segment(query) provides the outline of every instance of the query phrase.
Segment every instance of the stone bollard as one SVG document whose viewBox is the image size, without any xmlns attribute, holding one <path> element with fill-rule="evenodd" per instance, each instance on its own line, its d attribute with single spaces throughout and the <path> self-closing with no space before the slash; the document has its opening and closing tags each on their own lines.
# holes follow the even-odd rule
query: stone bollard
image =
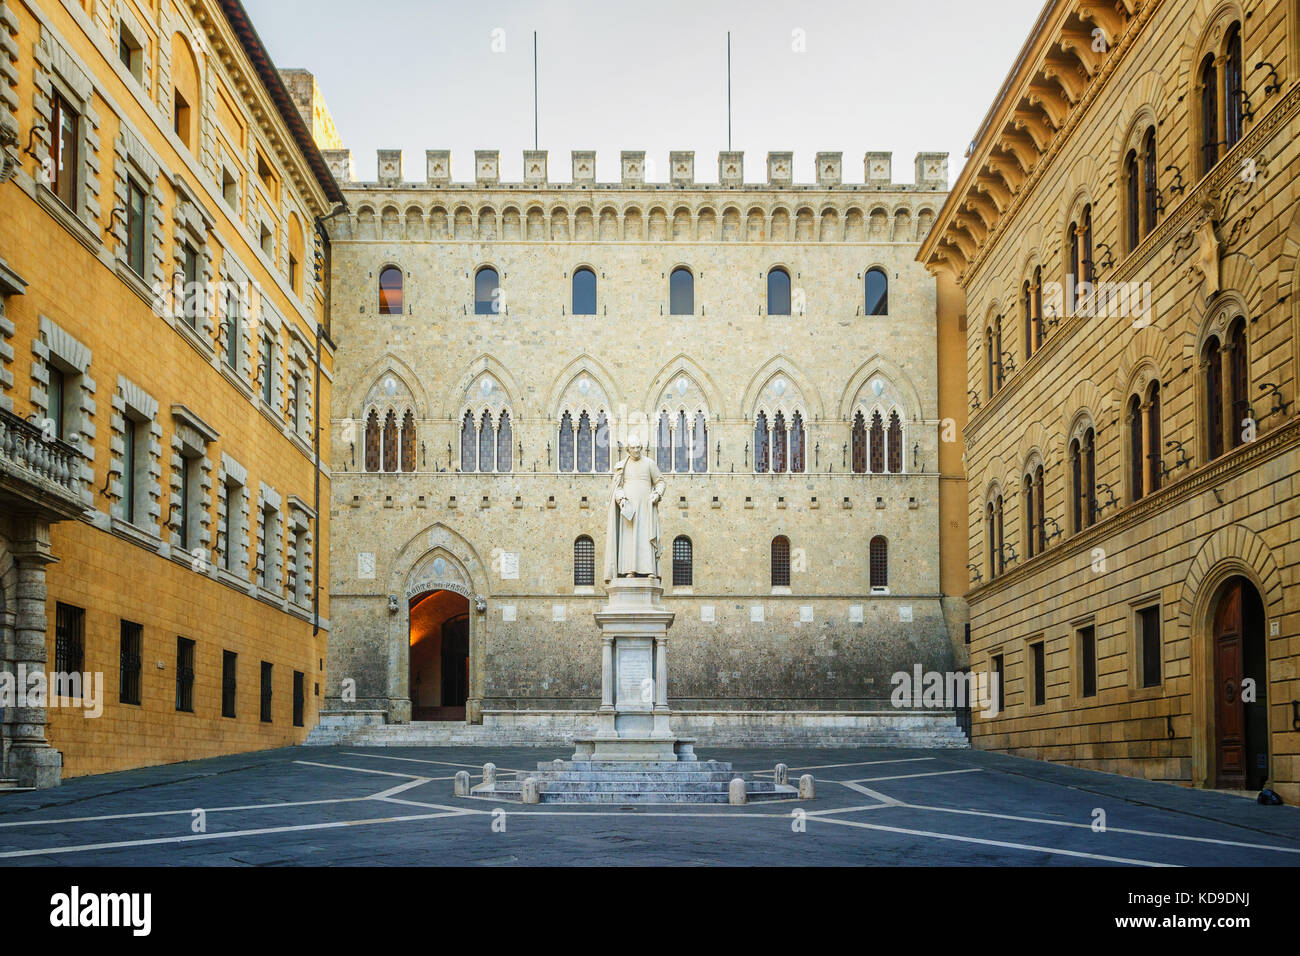
<svg viewBox="0 0 1300 956">
<path fill-rule="evenodd" d="M 743 805 L 747 804 L 747 794 L 745 782 L 743 778 L 737 777 L 731 780 L 729 786 L 729 803 L 732 805 Z"/>
<path fill-rule="evenodd" d="M 489 762 L 484 764 L 483 769 L 483 784 L 486 786 L 494 786 L 496 782 L 496 769 L 495 764 Z"/>
<path fill-rule="evenodd" d="M 537 778 L 533 777 L 529 777 L 524 780 L 522 787 L 522 802 L 525 804 L 539 804 L 540 798 Z"/>
<path fill-rule="evenodd" d="M 788 784 L 788 767 L 783 763 L 778 763 L 775 768 L 774 781 L 779 786 Z"/>
<path fill-rule="evenodd" d="M 798 791 L 799 799 L 809 800 L 815 798 L 815 787 L 813 774 L 804 774 L 799 778 Z"/>
<path fill-rule="evenodd" d="M 462 770 L 456 773 L 454 779 L 454 795 L 460 797 L 466 797 L 470 795 L 470 776 L 467 771 Z"/>
</svg>

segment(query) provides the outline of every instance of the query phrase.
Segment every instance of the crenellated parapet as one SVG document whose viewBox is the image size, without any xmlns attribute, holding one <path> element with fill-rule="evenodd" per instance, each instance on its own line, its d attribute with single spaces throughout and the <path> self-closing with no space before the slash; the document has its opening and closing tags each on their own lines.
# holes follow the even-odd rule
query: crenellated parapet
<svg viewBox="0 0 1300 956">
<path fill-rule="evenodd" d="M 327 149 L 322 152 L 336 180 L 345 187 L 412 188 L 435 186 L 520 188 L 542 186 L 555 189 L 678 188 L 757 190 L 780 188 L 804 190 L 837 189 L 852 191 L 887 190 L 917 192 L 946 192 L 948 187 L 948 153 L 918 153 L 915 159 L 915 177 L 912 183 L 893 182 L 891 152 L 867 152 L 863 159 L 863 182 L 844 182 L 842 152 L 817 152 L 814 181 L 802 185 L 793 181 L 793 152 L 768 152 L 765 183 L 744 182 L 744 151 L 722 151 L 718 155 L 716 180 L 711 182 L 697 179 L 694 151 L 670 151 L 667 171 L 657 169 L 656 162 L 643 151 L 624 150 L 620 154 L 620 180 L 616 183 L 599 183 L 596 179 L 596 151 L 586 150 L 571 151 L 571 178 L 569 182 L 550 182 L 547 150 L 524 150 L 524 179 L 518 183 L 503 183 L 500 177 L 500 154 L 498 150 L 475 150 L 473 181 L 454 183 L 451 177 L 451 150 L 426 150 L 424 180 L 407 179 L 402 150 L 381 149 L 377 153 L 377 175 L 374 181 L 357 181 L 353 154 L 348 149 Z"/>
<path fill-rule="evenodd" d="M 795 183 L 792 152 L 768 152 L 765 183 L 744 182 L 744 153 L 735 150 L 718 153 L 717 182 L 699 182 L 693 151 L 671 151 L 667 171 L 657 169 L 643 151 L 622 151 L 618 183 L 597 183 L 595 151 L 572 151 L 570 182 L 550 182 L 546 150 L 525 150 L 522 182 L 502 182 L 498 150 L 474 151 L 474 182 L 453 182 L 450 150 L 427 150 L 423 182 L 406 179 L 401 151 L 379 150 L 376 181 L 355 182 L 350 150 L 326 150 L 325 157 L 348 198 L 349 213 L 330 221 L 331 235 L 340 240 L 588 241 L 921 242 L 947 196 L 948 154 L 923 152 L 916 157 L 914 183 L 894 183 L 890 152 L 868 152 L 863 160 L 863 182 L 845 183 L 842 152 L 817 152 L 814 183 Z"/>
</svg>

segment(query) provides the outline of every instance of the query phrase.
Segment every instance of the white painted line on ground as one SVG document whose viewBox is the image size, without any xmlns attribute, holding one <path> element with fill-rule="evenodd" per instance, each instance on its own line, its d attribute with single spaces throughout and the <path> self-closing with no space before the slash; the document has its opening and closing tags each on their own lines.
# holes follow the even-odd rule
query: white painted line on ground
<svg viewBox="0 0 1300 956">
<path fill-rule="evenodd" d="M 932 761 L 938 758 L 930 757 L 922 757 L 918 758 L 898 758 L 851 763 L 834 764 L 799 767 L 788 767 L 788 772 L 792 774 L 796 772 L 821 769 L 830 769 L 898 763 Z M 764 771 L 764 773 L 771 773 L 775 771 Z"/>
<path fill-rule="evenodd" d="M 344 752 L 339 755 L 349 755 L 408 762 L 431 764 L 479 770 L 481 777 L 482 764 L 467 764 L 425 759 L 400 757 L 383 754 L 372 754 L 360 752 Z M 527 771 L 507 770 L 503 768 L 498 768 L 498 772 L 522 773 Z"/>
<path fill-rule="evenodd" d="M 861 785 L 860 781 L 839 781 L 843 786 L 870 797 L 879 801 L 884 805 L 893 806 L 899 806 L 904 805 L 903 801 L 893 798 Z"/>
<path fill-rule="evenodd" d="M 408 778 L 426 779 L 417 774 L 378 770 L 369 768 L 354 767 L 343 765 L 337 765 L 315 762 L 298 760 L 294 763 L 323 768 L 345 770 L 354 772 Z"/>
<path fill-rule="evenodd" d="M 380 792 L 372 795 L 368 799 L 385 799 L 428 782 L 430 778 L 418 777 L 415 779 Z"/>
<path fill-rule="evenodd" d="M 1252 849 L 1257 849 L 1296 854 L 1300 854 L 1300 848 L 1292 848 L 1206 837 L 1165 833 L 1107 826 L 1102 833 L 1118 833 L 1164 839 L 1180 840 Z M 928 811 L 980 816 L 1024 822 L 1073 828 L 1092 829 L 1092 824 L 1029 817 L 983 811 L 912 804 L 901 804 L 908 808 Z M 1234 826 L 1230 822 L 1221 825 Z"/>
<path fill-rule="evenodd" d="M 912 774 L 864 778 L 855 782 L 860 783 L 922 778 L 926 777 L 983 772 L 983 768 L 968 768 L 970 769 L 951 770 Z"/>
<path fill-rule="evenodd" d="M 810 817 L 820 822 L 831 824 L 934 839 L 976 844 L 1010 849 L 1069 856 L 1100 861 L 1151 867 L 1172 867 L 1177 865 L 1158 862 L 1096 854 L 1080 851 L 972 837 L 939 832 L 887 826 L 833 818 L 826 816 Z"/>
<path fill-rule="evenodd" d="M 490 814 L 491 810 L 453 807 L 445 805 L 411 800 L 387 796 L 377 796 L 370 799 L 381 800 L 385 802 L 451 811 L 462 814 Z"/>
<path fill-rule="evenodd" d="M 15 851 L 0 852 L 0 859 L 61 854 L 168 844 L 174 844 L 275 834 L 376 825 L 459 816 L 476 813 L 471 810 L 454 810 L 449 812 L 306 824 L 215 833 L 187 834 L 182 836 L 102 843 L 28 849 Z"/>
<path fill-rule="evenodd" d="M 5 822 L 0 822 L 0 828 L 37 826 L 166 816 L 171 815 L 191 815 L 194 808 L 173 810 L 142 812 L 104 815 Z M 353 797 L 235 806 L 212 808 L 202 807 L 207 814 L 229 812 L 294 807 L 354 802 L 372 799 L 370 795 Z"/>
</svg>

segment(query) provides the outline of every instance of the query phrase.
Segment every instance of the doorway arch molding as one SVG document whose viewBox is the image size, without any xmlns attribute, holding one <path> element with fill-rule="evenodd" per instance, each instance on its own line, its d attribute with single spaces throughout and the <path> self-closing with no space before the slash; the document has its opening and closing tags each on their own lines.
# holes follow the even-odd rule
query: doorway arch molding
<svg viewBox="0 0 1300 956">
<path fill-rule="evenodd" d="M 1267 635 L 1268 621 L 1280 620 L 1284 610 L 1284 588 L 1278 564 L 1268 544 L 1255 532 L 1238 523 L 1215 530 L 1206 540 L 1189 566 L 1180 598 L 1179 617 L 1180 632 L 1189 636 L 1192 785 L 1200 787 L 1214 787 L 1216 771 L 1216 734 L 1214 706 L 1214 618 L 1218 599 L 1228 581 L 1240 576 L 1251 583 L 1263 602 L 1265 618 L 1265 668 L 1271 675 L 1273 655 L 1270 645 L 1274 639 Z"/>
<path fill-rule="evenodd" d="M 450 590 L 469 598 L 469 695 L 466 705 L 466 720 L 470 723 L 481 723 L 486 680 L 485 666 L 488 616 L 477 609 L 476 600 L 479 595 L 490 596 L 490 580 L 487 567 L 471 543 L 447 525 L 438 522 L 426 527 L 411 537 L 396 554 L 390 574 L 388 594 L 397 597 L 397 612 L 390 614 L 388 652 L 390 720 L 397 723 L 408 723 L 411 715 L 410 685 L 410 606 L 413 598 L 439 590 Z M 436 567 L 439 558 L 445 563 L 440 569 Z"/>
</svg>

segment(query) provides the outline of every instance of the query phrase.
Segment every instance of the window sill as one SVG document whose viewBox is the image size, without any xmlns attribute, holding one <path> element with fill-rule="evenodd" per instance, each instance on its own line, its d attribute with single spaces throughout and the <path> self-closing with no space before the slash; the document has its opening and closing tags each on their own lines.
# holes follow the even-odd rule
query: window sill
<svg viewBox="0 0 1300 956">
<path fill-rule="evenodd" d="M 277 429 L 283 432 L 286 427 L 284 420 L 280 417 L 276 409 L 266 403 L 264 399 L 258 396 L 257 402 L 259 410 L 266 419 L 275 425 Z"/>
<path fill-rule="evenodd" d="M 248 580 L 229 570 L 220 566 L 217 570 L 217 580 L 245 594 L 250 594 L 252 589 Z"/>
<path fill-rule="evenodd" d="M 771 594 L 775 596 L 788 596 L 793 594 L 791 586 L 773 586 L 771 589 Z"/>
<path fill-rule="evenodd" d="M 163 545 L 163 539 L 117 516 L 111 516 L 111 529 L 114 534 L 156 553 L 161 552 Z"/>
<path fill-rule="evenodd" d="M 36 183 L 35 192 L 38 201 L 54 219 L 93 254 L 98 257 L 103 245 L 102 240 L 98 234 L 70 209 L 45 185 Z"/>
<path fill-rule="evenodd" d="M 674 586 L 670 592 L 670 596 L 694 596 L 694 591 L 692 586 Z"/>
<path fill-rule="evenodd" d="M 220 362 L 220 371 L 225 378 L 251 401 L 254 397 L 253 391 L 251 385 L 243 378 L 239 372 L 228 364 L 223 357 Z"/>
<path fill-rule="evenodd" d="M 125 262 L 118 260 L 116 264 L 116 272 L 120 279 L 147 304 L 152 312 L 158 313 L 158 301 L 154 295 L 152 287 Z"/>
<path fill-rule="evenodd" d="M 184 317 L 179 317 L 172 320 L 172 325 L 182 336 L 193 347 L 207 360 L 211 360 L 214 354 L 214 347 L 197 329 L 190 325 Z"/>
<path fill-rule="evenodd" d="M 256 596 L 258 600 L 274 606 L 283 611 L 287 611 L 289 602 L 285 596 L 268 589 L 262 585 L 256 586 Z"/>
<path fill-rule="evenodd" d="M 574 586 L 573 593 L 575 595 L 595 595 L 595 590 L 594 586 L 586 585 Z"/>
</svg>

